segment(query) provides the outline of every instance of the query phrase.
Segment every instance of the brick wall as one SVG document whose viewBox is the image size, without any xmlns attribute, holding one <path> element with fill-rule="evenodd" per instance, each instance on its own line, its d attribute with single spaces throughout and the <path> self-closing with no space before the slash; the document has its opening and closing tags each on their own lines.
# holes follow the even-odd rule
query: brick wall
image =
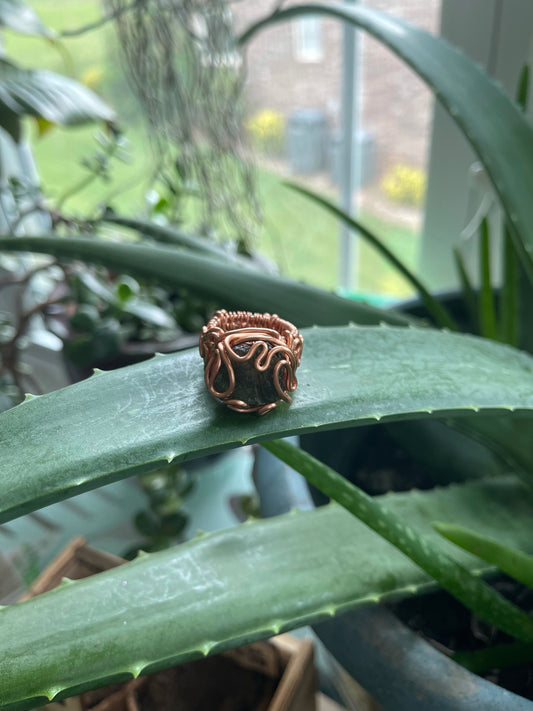
<svg viewBox="0 0 533 711">
<path fill-rule="evenodd" d="M 261 108 L 273 108 L 288 117 L 297 108 L 320 108 L 326 112 L 330 126 L 334 129 L 339 123 L 341 90 L 342 26 L 337 20 L 322 19 L 323 53 L 322 61 L 311 63 L 299 62 L 295 55 L 295 22 L 279 24 L 260 33 L 249 46 L 247 57 L 247 105 L 250 115 Z M 364 33 L 360 33 L 360 52 L 362 71 L 361 124 L 376 140 L 380 174 L 395 163 L 401 162 L 421 166 L 425 165 L 428 135 L 432 112 L 431 93 L 412 71 L 380 44 Z M 403 18 L 431 32 L 438 32 L 440 0 L 366 0 L 365 4 Z M 267 13 L 273 0 L 247 0 L 232 5 L 236 28 L 241 29 L 254 19 Z"/>
</svg>

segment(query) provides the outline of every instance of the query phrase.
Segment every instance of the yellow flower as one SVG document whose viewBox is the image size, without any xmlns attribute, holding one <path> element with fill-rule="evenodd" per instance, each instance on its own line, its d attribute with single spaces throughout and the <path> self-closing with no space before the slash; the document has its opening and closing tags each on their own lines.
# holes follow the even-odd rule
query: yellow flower
<svg viewBox="0 0 533 711">
<path fill-rule="evenodd" d="M 95 88 L 100 82 L 103 76 L 103 70 L 98 67 L 90 67 L 82 73 L 81 79 L 81 83 L 87 87 L 91 89 Z"/>
<path fill-rule="evenodd" d="M 250 135 L 251 141 L 255 148 L 261 152 L 273 154 L 280 152 L 283 144 L 285 121 L 283 115 L 276 111 L 271 109 L 264 109 L 251 116 L 246 122 L 245 127 Z"/>
<path fill-rule="evenodd" d="M 399 204 L 417 206 L 421 205 L 424 199 L 426 190 L 426 177 L 425 172 L 421 169 L 402 164 L 396 164 L 386 176 L 382 183 L 382 189 L 386 196 L 393 202 Z"/>
</svg>

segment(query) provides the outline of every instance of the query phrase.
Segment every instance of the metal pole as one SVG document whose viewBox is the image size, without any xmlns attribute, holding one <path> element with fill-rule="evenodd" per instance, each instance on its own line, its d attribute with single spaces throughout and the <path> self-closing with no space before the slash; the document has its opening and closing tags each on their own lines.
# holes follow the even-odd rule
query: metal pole
<svg viewBox="0 0 533 711">
<path fill-rule="evenodd" d="M 357 132 L 357 103 L 356 99 L 357 67 L 357 30 L 344 22 L 343 33 L 342 90 L 341 113 L 341 142 L 340 146 L 341 186 L 340 204 L 342 209 L 350 215 L 354 215 L 353 195 L 355 188 L 359 187 L 360 161 L 358 151 L 354 161 L 353 139 Z M 355 235 L 343 222 L 340 227 L 339 254 L 339 283 L 342 288 L 350 290 L 357 288 L 358 258 L 358 246 Z"/>
</svg>

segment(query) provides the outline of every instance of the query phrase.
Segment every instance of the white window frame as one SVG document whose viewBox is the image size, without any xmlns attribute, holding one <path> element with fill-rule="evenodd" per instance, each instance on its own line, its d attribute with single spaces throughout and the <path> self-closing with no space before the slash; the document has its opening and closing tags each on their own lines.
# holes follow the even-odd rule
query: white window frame
<svg viewBox="0 0 533 711">
<path fill-rule="evenodd" d="M 472 168 L 478 161 L 466 140 L 444 109 L 436 103 L 431 137 L 425 217 L 419 269 L 431 287 L 438 289 L 457 287 L 457 275 L 453 260 L 452 247 L 459 244 L 462 232 L 475 214 L 482 196 L 482 187 Z M 441 35 L 453 44 L 459 47 L 484 67 L 487 72 L 502 85 L 510 96 L 514 97 L 521 68 L 528 59 L 533 35 L 533 3 L 529 0 L 459 0 L 442 0 L 441 19 Z"/>
</svg>

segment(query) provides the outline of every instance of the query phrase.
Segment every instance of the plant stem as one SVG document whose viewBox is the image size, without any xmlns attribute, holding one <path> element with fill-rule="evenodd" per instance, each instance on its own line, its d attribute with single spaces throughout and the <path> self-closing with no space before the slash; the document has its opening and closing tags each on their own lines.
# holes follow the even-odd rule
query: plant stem
<svg viewBox="0 0 533 711">
<path fill-rule="evenodd" d="M 507 601 L 492 588 L 440 550 L 431 539 L 421 534 L 392 513 L 378 501 L 345 479 L 339 474 L 307 453 L 283 440 L 277 440 L 262 443 L 263 447 L 300 473 L 311 483 L 400 550 L 424 570 L 444 588 L 482 619 L 524 642 L 533 642 L 533 617 Z"/>
</svg>

